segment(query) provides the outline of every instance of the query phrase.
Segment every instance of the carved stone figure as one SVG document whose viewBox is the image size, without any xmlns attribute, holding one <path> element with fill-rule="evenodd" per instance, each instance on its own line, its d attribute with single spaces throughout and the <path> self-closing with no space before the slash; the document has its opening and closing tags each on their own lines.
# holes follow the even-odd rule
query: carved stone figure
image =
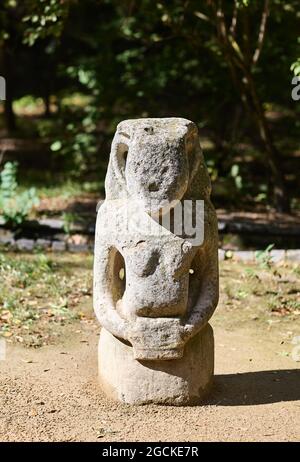
<svg viewBox="0 0 300 462">
<path fill-rule="evenodd" d="M 135 404 L 149 403 L 190 404 L 199 402 L 211 383 L 214 365 L 214 353 L 213 332 L 208 322 L 218 303 L 218 244 L 216 215 L 210 200 L 211 187 L 200 146 L 197 127 L 193 122 L 180 118 L 151 118 L 122 121 L 118 126 L 112 145 L 109 164 L 105 183 L 106 199 L 98 211 L 95 241 L 94 284 L 94 310 L 102 327 L 99 345 L 99 375 L 100 381 L 107 394 L 124 402 Z M 185 228 L 178 227 L 178 217 L 187 216 L 195 223 L 193 236 L 188 235 Z M 200 201 L 203 205 L 200 223 L 196 205 Z M 203 233 L 202 239 L 194 239 L 201 226 Z"/>
</svg>

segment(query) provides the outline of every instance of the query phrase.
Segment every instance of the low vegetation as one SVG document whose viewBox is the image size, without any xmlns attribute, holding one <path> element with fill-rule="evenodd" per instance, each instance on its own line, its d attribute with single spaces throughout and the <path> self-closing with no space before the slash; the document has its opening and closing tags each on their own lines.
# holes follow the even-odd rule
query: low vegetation
<svg viewBox="0 0 300 462">
<path fill-rule="evenodd" d="M 6 338 L 8 342 L 13 342 L 35 347 L 57 342 L 60 335 L 65 333 L 67 324 L 90 323 L 95 321 L 92 309 L 92 256 L 77 254 L 69 254 L 59 255 L 38 253 L 34 254 L 22 254 L 6 252 L 0 254 L 0 335 Z M 295 263 L 283 262 L 275 265 L 268 259 L 262 257 L 255 263 L 243 263 L 230 259 L 220 263 L 220 304 L 213 319 L 215 324 L 220 324 L 229 329 L 246 326 L 253 323 L 262 330 L 269 329 L 273 326 L 284 324 L 287 331 L 293 331 L 296 322 L 300 321 L 300 289 L 299 285 L 300 265 Z"/>
<path fill-rule="evenodd" d="M 51 180 L 60 173 L 79 182 L 103 180 L 110 145 L 117 123 L 126 118 L 180 116 L 192 120 L 200 127 L 205 156 L 214 186 L 214 204 L 229 207 L 275 208 L 278 212 L 300 209 L 297 175 L 299 168 L 299 88 L 292 80 L 300 76 L 299 39 L 299 0 L 246 0 L 224 1 L 218 0 L 126 1 L 106 0 L 101 2 L 94 0 L 77 1 L 67 0 L 2 0 L 0 8 L 0 73 L 7 81 L 6 101 L 0 103 L 0 132 L 5 138 L 0 144 L 0 155 L 11 156 L 11 139 L 17 140 L 15 158 L 23 162 L 23 178 L 29 182 L 28 168 L 32 163 L 42 179 L 46 171 L 51 173 Z"/>
<path fill-rule="evenodd" d="M 9 224 L 14 227 L 21 224 L 27 217 L 33 207 L 39 205 L 39 200 L 35 188 L 31 187 L 20 192 L 18 191 L 17 174 L 17 162 L 6 162 L 0 176 L 0 216 L 5 224 Z"/>
<path fill-rule="evenodd" d="M 92 258 L 87 256 L 83 258 L 76 255 L 58 256 L 53 257 L 40 253 L 30 255 L 1 253 L 0 261 L 0 334 L 4 337 L 29 346 L 40 346 L 53 342 L 60 331 L 60 327 L 72 321 L 85 319 L 85 308 L 89 307 L 89 315 L 91 315 L 90 303 L 91 299 L 91 272 Z"/>
</svg>

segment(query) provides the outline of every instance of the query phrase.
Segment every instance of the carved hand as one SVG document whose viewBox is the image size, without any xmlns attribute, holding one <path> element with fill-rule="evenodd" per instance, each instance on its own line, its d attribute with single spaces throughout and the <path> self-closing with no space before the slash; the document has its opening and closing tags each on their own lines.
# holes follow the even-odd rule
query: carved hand
<svg viewBox="0 0 300 462">
<path fill-rule="evenodd" d="M 128 340 L 132 343 L 135 359 L 146 360 L 162 360 L 177 359 L 183 357 L 184 343 L 184 329 L 179 318 L 152 318 L 138 317 L 135 322 L 130 323 L 130 328 L 128 332 Z"/>
</svg>

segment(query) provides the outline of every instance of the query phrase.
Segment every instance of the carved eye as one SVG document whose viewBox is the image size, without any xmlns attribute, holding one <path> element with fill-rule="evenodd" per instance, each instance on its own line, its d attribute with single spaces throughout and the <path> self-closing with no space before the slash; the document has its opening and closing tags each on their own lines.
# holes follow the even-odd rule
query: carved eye
<svg viewBox="0 0 300 462">
<path fill-rule="evenodd" d="M 122 142 L 123 143 L 119 143 L 117 147 L 117 160 L 120 170 L 124 172 L 126 165 L 128 153 L 129 147 L 128 149 L 128 145 Z"/>
<path fill-rule="evenodd" d="M 115 301 L 116 302 L 120 299 L 121 299 L 124 293 L 126 286 L 126 271 L 125 262 L 123 257 L 120 252 L 115 249 L 114 248 L 115 256 L 114 254 L 113 271 L 113 293 Z"/>
</svg>

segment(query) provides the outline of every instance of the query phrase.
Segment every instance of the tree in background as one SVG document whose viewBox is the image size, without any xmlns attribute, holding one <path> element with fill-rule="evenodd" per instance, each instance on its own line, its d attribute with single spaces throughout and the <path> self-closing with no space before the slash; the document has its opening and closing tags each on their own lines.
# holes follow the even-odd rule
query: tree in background
<svg viewBox="0 0 300 462">
<path fill-rule="evenodd" d="M 5 106 L 5 122 L 8 133 L 14 132 L 16 128 L 16 120 L 13 108 L 13 100 L 25 94 L 37 94 L 44 98 L 47 114 L 49 110 L 49 98 L 51 91 L 51 84 L 55 79 L 52 58 L 56 51 L 55 41 L 60 37 L 67 14 L 69 2 L 57 0 L 41 1 L 27 0 L 4 0 L 0 6 L 0 71 L 6 80 L 7 88 Z"/>
<path fill-rule="evenodd" d="M 273 203 L 278 211 L 289 211 L 289 202 L 283 168 L 283 152 L 268 121 L 266 108 L 273 105 L 297 112 L 291 97 L 291 64 L 295 72 L 299 72 L 299 25 L 298 0 L 235 0 L 231 2 L 218 0 L 160 0 L 101 0 L 23 0 L 5 0 L 0 10 L 0 20 L 7 32 L 11 26 L 17 33 L 5 35 L 1 43 L 7 46 L 9 37 L 14 37 L 15 45 L 8 44 L 15 57 L 17 48 L 22 60 L 13 59 L 15 73 L 23 73 L 24 85 L 17 85 L 18 96 L 29 93 L 41 93 L 47 103 L 51 94 L 56 96 L 59 112 L 56 117 L 57 132 L 54 136 L 52 149 L 74 161 L 77 173 L 94 169 L 100 146 L 99 141 L 110 137 L 117 122 L 126 117 L 183 116 L 196 121 L 202 129 L 208 130 L 216 142 L 217 150 L 215 156 L 216 168 L 225 176 L 233 163 L 233 153 L 238 140 L 249 140 L 259 148 L 264 165 L 266 182 L 271 175 Z M 78 92 L 86 97 L 85 104 L 78 108 L 62 105 L 64 97 Z M 39 62 L 40 88 L 30 65 L 20 67 L 20 62 Z"/>
<path fill-rule="evenodd" d="M 207 0 L 210 13 L 210 19 L 215 29 L 216 39 L 230 72 L 230 76 L 249 115 L 254 121 L 258 129 L 266 162 L 270 169 L 274 187 L 274 195 L 276 210 L 283 212 L 290 212 L 289 200 L 281 165 L 278 151 L 275 146 L 266 115 L 256 82 L 255 75 L 265 42 L 267 33 L 267 23 L 270 15 L 271 1 L 265 0 L 260 2 L 245 0 L 234 0 L 233 10 L 229 16 L 222 1 Z M 258 12 L 261 16 L 258 28 L 254 28 Z M 279 2 L 278 7 L 283 6 L 283 2 Z M 292 12 L 296 10 L 292 7 Z"/>
</svg>

